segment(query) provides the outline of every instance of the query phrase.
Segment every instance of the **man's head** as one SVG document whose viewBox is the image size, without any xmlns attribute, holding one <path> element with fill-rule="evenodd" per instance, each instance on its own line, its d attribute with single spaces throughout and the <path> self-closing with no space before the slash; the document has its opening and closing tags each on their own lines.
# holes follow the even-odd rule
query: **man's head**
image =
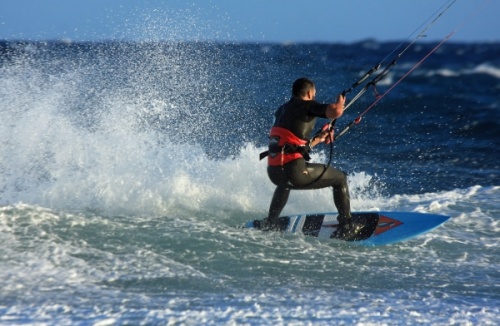
<svg viewBox="0 0 500 326">
<path fill-rule="evenodd" d="M 292 92 L 292 96 L 298 97 L 304 100 L 313 100 L 315 99 L 316 91 L 315 86 L 313 82 L 307 78 L 299 78 L 293 83 Z"/>
</svg>

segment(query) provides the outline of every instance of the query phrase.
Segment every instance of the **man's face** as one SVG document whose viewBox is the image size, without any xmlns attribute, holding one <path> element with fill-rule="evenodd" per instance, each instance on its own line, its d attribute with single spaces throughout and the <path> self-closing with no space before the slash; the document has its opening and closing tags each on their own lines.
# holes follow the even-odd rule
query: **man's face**
<svg viewBox="0 0 500 326">
<path fill-rule="evenodd" d="M 315 100 L 316 93 L 316 89 L 315 88 L 311 89 L 309 92 L 308 90 L 309 99 L 311 100 Z"/>
<path fill-rule="evenodd" d="M 313 89 L 308 90 L 306 96 L 304 98 L 305 100 L 310 101 L 314 100 L 316 97 L 316 88 L 311 88 Z"/>
</svg>

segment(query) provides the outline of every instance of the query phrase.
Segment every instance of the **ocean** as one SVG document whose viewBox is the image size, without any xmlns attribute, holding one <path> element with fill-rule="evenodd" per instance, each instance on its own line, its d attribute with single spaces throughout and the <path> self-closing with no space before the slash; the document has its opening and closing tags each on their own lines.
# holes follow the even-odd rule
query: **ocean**
<svg viewBox="0 0 500 326">
<path fill-rule="evenodd" d="M 316 82 L 318 101 L 329 102 L 399 46 L 397 42 L 365 41 L 347 44 L 264 44 L 193 42 L 0 42 L 0 289 L 0 325 L 420 325 L 499 325 L 500 321 L 500 43 L 445 43 L 366 114 L 360 123 L 335 141 L 331 164 L 347 173 L 353 211 L 380 210 L 411 211 L 450 215 L 451 219 L 436 230 L 408 241 L 381 247 L 358 247 L 345 242 L 240 228 L 246 221 L 266 217 L 274 187 L 267 177 L 265 161 L 257 158 L 265 148 L 275 109 L 289 99 L 292 81 L 305 76 Z M 335 211 L 329 189 L 293 192 L 283 214 Z M 387 77 L 377 84 L 376 91 L 382 95 L 437 44 L 418 42 L 406 50 Z M 337 133 L 376 100 L 375 89 L 370 89 L 336 122 Z M 318 146 L 312 161 L 328 163 L 331 148 Z"/>
</svg>

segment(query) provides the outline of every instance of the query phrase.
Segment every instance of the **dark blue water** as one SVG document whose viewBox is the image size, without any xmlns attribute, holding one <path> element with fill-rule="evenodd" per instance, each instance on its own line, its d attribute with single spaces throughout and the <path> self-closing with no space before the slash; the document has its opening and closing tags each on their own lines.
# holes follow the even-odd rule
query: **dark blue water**
<svg viewBox="0 0 500 326">
<path fill-rule="evenodd" d="M 449 215 L 453 218 L 439 229 L 409 242 L 378 248 L 356 248 L 344 243 L 275 234 L 264 234 L 236 228 L 248 220 L 265 216 L 274 187 L 266 176 L 266 163 L 258 161 L 258 154 L 264 150 L 275 109 L 290 97 L 291 82 L 304 75 L 316 81 L 318 101 L 331 101 L 400 44 L 368 41 L 351 44 L 280 44 L 4 42 L 0 44 L 0 241 L 5 244 L 0 248 L 0 323 L 99 324 L 145 323 L 204 324 L 495 324 L 499 322 L 499 285 L 500 149 L 500 44 L 446 43 L 364 115 L 363 120 L 335 142 L 332 164 L 348 173 L 353 210 L 394 210 L 428 212 Z M 329 190 L 293 192 L 284 214 L 335 210 Z M 375 90 L 383 94 L 437 45 L 422 43 L 409 48 Z M 376 100 L 374 89 L 369 89 L 336 123 L 337 134 Z M 328 147 L 314 152 L 313 161 L 328 162 L 330 151 Z"/>
</svg>

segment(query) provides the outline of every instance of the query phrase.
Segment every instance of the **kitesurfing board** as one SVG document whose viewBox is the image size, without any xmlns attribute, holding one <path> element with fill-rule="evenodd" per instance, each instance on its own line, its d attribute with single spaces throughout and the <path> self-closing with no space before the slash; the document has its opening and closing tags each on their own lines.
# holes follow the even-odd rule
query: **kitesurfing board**
<svg viewBox="0 0 500 326">
<path fill-rule="evenodd" d="M 350 242 L 354 244 L 364 246 L 376 246 L 385 245 L 408 240 L 430 231 L 447 221 L 451 217 L 442 215 L 412 212 L 399 212 L 381 211 L 379 212 L 360 212 L 352 213 L 353 218 L 356 219 L 363 217 L 366 222 L 360 232 L 356 240 Z M 283 232 L 290 233 L 297 233 L 320 238 L 337 239 L 334 235 L 338 226 L 337 217 L 338 213 L 321 213 L 317 214 L 305 214 L 281 217 Z M 261 220 L 247 222 L 244 227 L 257 229 L 262 221 Z"/>
</svg>

